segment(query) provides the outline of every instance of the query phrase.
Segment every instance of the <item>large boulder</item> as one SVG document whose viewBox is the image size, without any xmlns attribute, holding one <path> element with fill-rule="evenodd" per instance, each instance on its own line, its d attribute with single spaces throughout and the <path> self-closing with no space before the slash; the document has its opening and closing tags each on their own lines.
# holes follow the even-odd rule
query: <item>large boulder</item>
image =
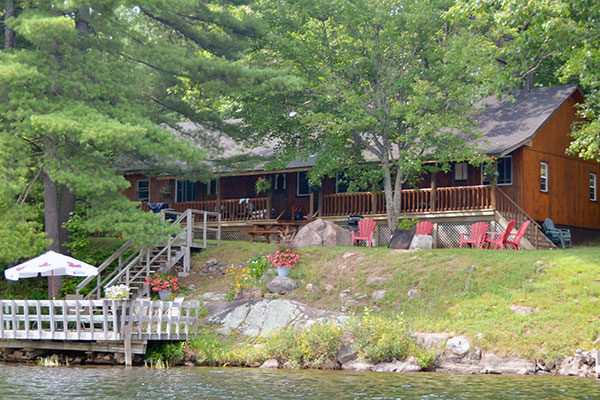
<svg viewBox="0 0 600 400">
<path fill-rule="evenodd" d="M 428 235 L 415 235 L 412 239 L 411 244 L 410 242 L 409 250 L 420 249 L 432 249 L 433 247 L 433 240 L 432 236 Z"/>
<path fill-rule="evenodd" d="M 278 276 L 266 283 L 267 289 L 272 293 L 286 294 L 298 288 L 299 286 L 296 280 L 287 277 Z"/>
<path fill-rule="evenodd" d="M 292 242 L 292 247 L 305 247 L 322 245 L 329 246 L 351 246 L 351 235 L 349 231 L 332 222 L 321 219 L 318 219 L 309 223 L 300 229 L 295 236 Z"/>
</svg>

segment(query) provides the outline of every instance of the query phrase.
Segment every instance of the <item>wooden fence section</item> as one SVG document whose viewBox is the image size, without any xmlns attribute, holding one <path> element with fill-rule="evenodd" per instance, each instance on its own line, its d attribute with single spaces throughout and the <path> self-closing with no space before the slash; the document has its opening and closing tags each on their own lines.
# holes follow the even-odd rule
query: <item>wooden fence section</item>
<svg viewBox="0 0 600 400">
<path fill-rule="evenodd" d="M 491 196 L 491 186 L 482 186 L 447 187 L 432 189 L 402 190 L 401 207 L 401 212 L 406 213 L 440 211 L 452 211 L 486 209 L 493 208 Z M 363 193 L 351 193 L 323 195 L 323 216 L 336 216 L 354 214 L 365 215 L 386 213 L 385 198 L 384 193 L 361 192 Z"/>
<path fill-rule="evenodd" d="M 170 302 L 143 300 L 116 301 L 112 300 L 0 300 L 0 339 L 45 340 L 88 341 L 162 340 L 186 340 L 188 336 L 196 334 L 199 321 L 200 304 L 196 301 L 188 302 Z"/>
</svg>

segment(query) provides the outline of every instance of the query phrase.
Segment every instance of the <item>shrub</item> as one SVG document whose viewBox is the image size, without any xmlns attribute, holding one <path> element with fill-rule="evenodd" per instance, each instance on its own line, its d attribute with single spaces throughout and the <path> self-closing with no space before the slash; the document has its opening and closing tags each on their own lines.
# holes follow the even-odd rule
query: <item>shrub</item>
<svg viewBox="0 0 600 400">
<path fill-rule="evenodd" d="M 254 280 L 250 273 L 249 268 L 242 265 L 235 266 L 231 266 L 225 270 L 225 276 L 223 282 L 228 284 L 230 288 L 229 295 L 225 298 L 228 300 L 233 300 L 234 296 L 239 293 L 244 289 L 250 288 L 254 286 Z"/>
<path fill-rule="evenodd" d="M 293 368 L 318 368 L 329 362 L 334 360 L 338 351 L 342 344 L 343 330 L 335 323 L 316 323 L 308 327 L 301 330 L 287 329 L 283 329 L 274 333 L 266 342 L 266 355 L 270 358 L 276 358 L 281 361 L 288 361 Z"/>
<path fill-rule="evenodd" d="M 158 342 L 148 347 L 145 360 L 150 362 L 150 365 L 159 367 L 164 365 L 167 368 L 176 364 L 184 360 L 184 354 L 183 350 L 184 346 L 184 342 Z"/>
<path fill-rule="evenodd" d="M 397 316 L 390 318 L 372 315 L 368 309 L 361 317 L 355 317 L 350 321 L 349 326 L 350 331 L 354 337 L 356 349 L 361 357 L 376 363 L 390 361 L 394 359 L 403 359 L 412 351 L 413 345 L 408 325 L 401 316 Z"/>
<path fill-rule="evenodd" d="M 248 272 L 250 276 L 254 281 L 255 284 L 259 284 L 262 277 L 264 273 L 268 267 L 268 258 L 264 255 L 258 255 L 247 260 Z"/>
<path fill-rule="evenodd" d="M 213 366 L 220 364 L 222 364 L 224 351 L 224 347 L 221 341 L 210 333 L 204 333 L 188 340 L 189 345 L 189 349 L 198 364 Z"/>
</svg>

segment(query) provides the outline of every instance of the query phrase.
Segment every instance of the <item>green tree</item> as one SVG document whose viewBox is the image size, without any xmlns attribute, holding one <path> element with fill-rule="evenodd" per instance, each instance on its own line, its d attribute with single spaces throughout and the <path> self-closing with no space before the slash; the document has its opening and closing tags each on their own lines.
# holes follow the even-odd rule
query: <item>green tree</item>
<svg viewBox="0 0 600 400">
<path fill-rule="evenodd" d="M 469 33 L 462 33 L 444 19 L 445 12 L 452 2 L 443 0 L 429 1 L 410 0 L 378 1 L 317 0 L 285 1 L 266 1 L 261 4 L 260 12 L 269 24 L 269 32 L 252 56 L 253 65 L 276 67 L 289 71 L 302 79 L 302 87 L 295 81 L 283 82 L 284 91 L 274 87 L 262 87 L 239 98 L 241 105 L 239 115 L 247 126 L 251 143 L 273 142 L 283 164 L 296 156 L 303 158 L 318 153 L 316 164 L 311 173 L 311 180 L 316 183 L 323 175 L 333 175 L 342 168 L 351 167 L 362 172 L 362 182 L 383 180 L 389 227 L 394 229 L 401 213 L 401 189 L 426 171 L 449 168 L 450 162 L 458 159 L 477 158 L 476 152 L 464 146 L 465 140 L 454 134 L 457 130 L 468 132 L 470 120 L 465 117 L 484 89 L 485 78 L 491 75 L 490 52 L 485 43 Z"/>
</svg>

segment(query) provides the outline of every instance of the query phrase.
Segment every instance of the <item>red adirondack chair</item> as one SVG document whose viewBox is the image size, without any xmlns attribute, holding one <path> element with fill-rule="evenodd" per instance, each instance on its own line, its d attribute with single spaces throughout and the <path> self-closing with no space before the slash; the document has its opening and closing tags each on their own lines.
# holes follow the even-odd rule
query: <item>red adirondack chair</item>
<svg viewBox="0 0 600 400">
<path fill-rule="evenodd" d="M 471 234 L 469 238 L 466 234 L 461 234 L 459 247 L 462 248 L 463 244 L 468 245 L 475 248 L 482 248 L 486 234 L 489 224 L 486 222 L 478 222 L 471 225 Z"/>
<path fill-rule="evenodd" d="M 520 226 L 514 239 L 511 240 L 507 238 L 504 243 L 504 247 L 508 249 L 508 245 L 512 246 L 515 249 L 522 249 L 520 242 L 525 233 L 525 232 L 528 227 L 531 221 L 527 220 Z"/>
<path fill-rule="evenodd" d="M 484 244 L 487 249 L 491 244 L 495 244 L 494 245 L 493 249 L 499 249 L 501 250 L 505 248 L 505 244 L 506 240 L 511 233 L 516 223 L 516 220 L 511 220 L 507 225 L 505 232 L 487 232 L 486 235 Z"/>
<path fill-rule="evenodd" d="M 373 247 L 374 236 L 374 232 L 376 224 L 375 220 L 367 219 L 362 220 L 358 221 L 358 231 L 352 231 L 352 240 L 353 246 L 358 244 L 356 243 L 361 240 L 365 240 L 367 244 L 367 247 Z"/>
<path fill-rule="evenodd" d="M 430 235 L 433 229 L 434 225 L 432 222 L 424 221 L 416 224 L 416 234 L 419 235 Z"/>
</svg>

